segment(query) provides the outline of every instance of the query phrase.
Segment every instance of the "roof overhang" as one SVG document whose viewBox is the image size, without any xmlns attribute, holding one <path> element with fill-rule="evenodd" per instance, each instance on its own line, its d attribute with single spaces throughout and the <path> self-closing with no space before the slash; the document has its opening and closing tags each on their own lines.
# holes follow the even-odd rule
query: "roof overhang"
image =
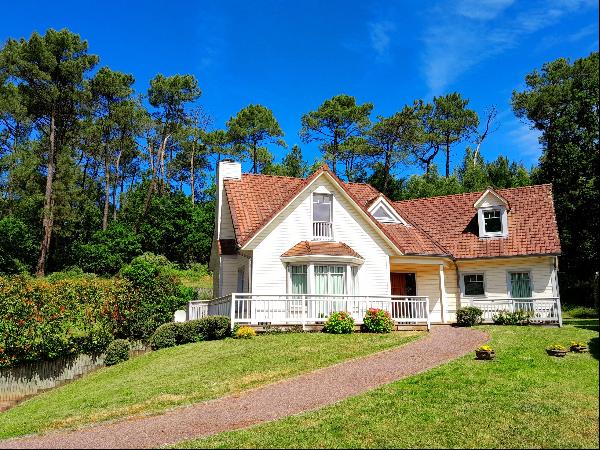
<svg viewBox="0 0 600 450">
<path fill-rule="evenodd" d="M 329 262 L 336 263 L 340 263 L 352 265 L 361 265 L 364 263 L 364 259 L 352 256 L 347 256 L 320 255 L 304 255 L 300 256 L 283 256 L 280 258 L 282 262 L 289 263 L 308 263 L 312 262 L 323 263 Z"/>
</svg>

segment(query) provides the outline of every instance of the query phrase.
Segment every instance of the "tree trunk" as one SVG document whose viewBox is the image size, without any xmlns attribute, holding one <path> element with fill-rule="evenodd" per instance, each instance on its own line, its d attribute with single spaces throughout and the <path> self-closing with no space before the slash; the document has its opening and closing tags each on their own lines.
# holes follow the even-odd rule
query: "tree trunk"
<svg viewBox="0 0 600 450">
<path fill-rule="evenodd" d="M 195 140 L 192 144 L 192 149 L 190 165 L 190 180 L 191 196 L 192 204 L 195 204 L 195 183 L 194 168 L 195 146 Z"/>
<path fill-rule="evenodd" d="M 115 176 L 112 196 L 113 202 L 113 221 L 115 221 L 117 216 L 117 212 L 116 193 L 119 185 L 119 181 L 120 159 L 122 154 L 122 150 L 119 150 L 115 163 Z"/>
<path fill-rule="evenodd" d="M 256 174 L 257 172 L 257 150 L 256 143 L 253 143 L 253 151 L 252 149 L 253 157 L 253 173 Z"/>
<path fill-rule="evenodd" d="M 334 131 L 333 149 L 332 156 L 332 169 L 333 173 L 337 176 L 336 165 L 337 160 L 338 144 L 338 140 L 337 135 Z"/>
<path fill-rule="evenodd" d="M 446 172 L 445 174 L 446 178 L 449 178 L 450 172 L 450 144 L 447 140 L 446 145 Z"/>
<path fill-rule="evenodd" d="M 43 236 L 40 249 L 40 254 L 37 265 L 36 272 L 36 276 L 43 277 L 45 273 L 53 227 L 53 208 L 54 204 L 53 193 L 53 182 L 54 174 L 56 169 L 55 164 L 55 155 L 56 151 L 55 144 L 56 137 L 55 128 L 55 115 L 54 112 L 51 114 L 48 158 L 47 171 L 47 175 L 43 213 Z"/>
<path fill-rule="evenodd" d="M 387 191 L 389 183 L 390 178 L 391 164 L 391 151 L 387 150 L 385 154 L 384 169 L 383 191 L 384 195 L 388 195 L 388 191 Z"/>
<path fill-rule="evenodd" d="M 106 151 L 104 160 L 105 182 L 105 197 L 103 214 L 102 227 L 103 231 L 107 229 L 108 224 L 108 220 L 110 201 L 110 168 L 108 152 Z"/>
</svg>

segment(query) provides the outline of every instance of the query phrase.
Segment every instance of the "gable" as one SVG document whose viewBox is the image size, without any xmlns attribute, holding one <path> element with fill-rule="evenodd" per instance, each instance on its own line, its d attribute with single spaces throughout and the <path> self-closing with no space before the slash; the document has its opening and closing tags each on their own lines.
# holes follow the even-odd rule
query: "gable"
<svg viewBox="0 0 600 450">
<path fill-rule="evenodd" d="M 404 220 L 387 200 L 381 194 L 371 205 L 368 210 L 371 215 L 377 220 L 382 223 L 389 224 L 395 224 L 400 223 L 406 226 L 407 224 Z"/>
<path fill-rule="evenodd" d="M 492 188 L 488 188 L 474 203 L 474 208 L 484 208 L 500 206 L 507 208 L 509 207 L 508 201 L 496 191 Z"/>
</svg>

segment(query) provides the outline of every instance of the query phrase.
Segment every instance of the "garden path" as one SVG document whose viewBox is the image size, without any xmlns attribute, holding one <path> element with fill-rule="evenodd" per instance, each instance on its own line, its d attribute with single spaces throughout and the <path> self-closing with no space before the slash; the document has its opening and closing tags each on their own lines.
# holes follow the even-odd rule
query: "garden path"
<svg viewBox="0 0 600 450">
<path fill-rule="evenodd" d="M 427 370 L 468 353 L 488 340 L 488 336 L 482 331 L 466 328 L 456 328 L 448 326 L 434 326 L 428 336 L 403 346 L 344 362 L 295 377 L 233 395 L 171 410 L 161 415 L 138 417 L 112 422 L 98 424 L 72 431 L 58 431 L 45 434 L 0 441 L 0 448 L 145 448 L 162 446 L 226 431 L 242 428 L 320 408 L 380 386 Z"/>
</svg>

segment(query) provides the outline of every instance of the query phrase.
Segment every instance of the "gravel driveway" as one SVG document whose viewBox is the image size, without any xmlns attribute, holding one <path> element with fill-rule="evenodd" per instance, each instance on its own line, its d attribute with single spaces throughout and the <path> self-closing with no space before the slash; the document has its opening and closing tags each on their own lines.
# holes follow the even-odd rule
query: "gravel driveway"
<svg viewBox="0 0 600 450">
<path fill-rule="evenodd" d="M 142 448 L 155 447 L 249 426 L 320 408 L 402 378 L 424 371 L 470 352 L 487 341 L 489 336 L 478 330 L 441 326 L 433 327 L 431 333 L 424 338 L 400 347 L 338 364 L 309 373 L 230 396 L 172 410 L 160 415 L 134 418 L 91 426 L 74 431 L 59 431 L 41 435 L 0 441 L 0 448 Z"/>
</svg>

